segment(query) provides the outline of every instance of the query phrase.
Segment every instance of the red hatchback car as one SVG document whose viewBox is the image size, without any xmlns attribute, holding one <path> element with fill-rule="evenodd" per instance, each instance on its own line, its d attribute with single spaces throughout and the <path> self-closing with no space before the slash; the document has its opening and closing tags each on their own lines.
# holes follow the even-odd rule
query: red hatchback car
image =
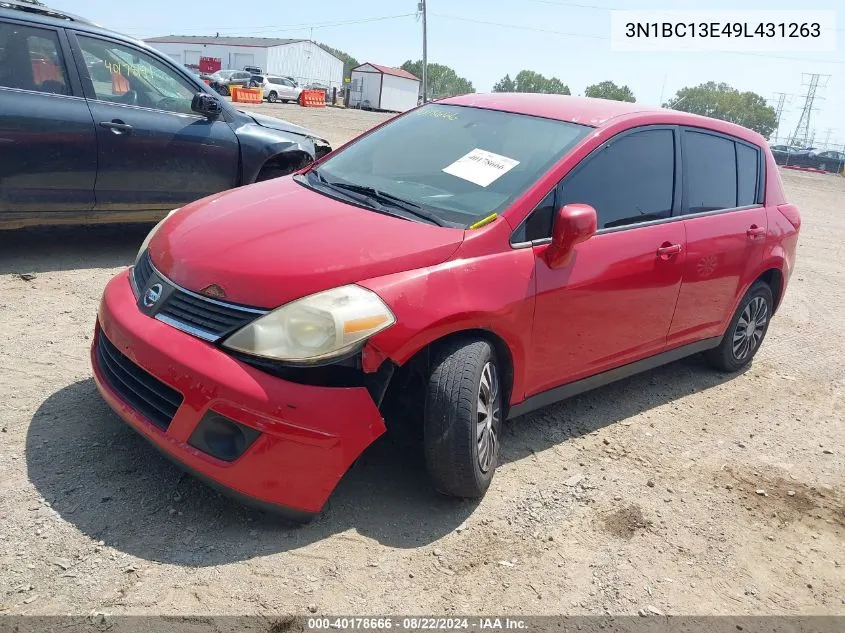
<svg viewBox="0 0 845 633">
<path fill-rule="evenodd" d="M 132 269 L 118 274 L 104 290 L 92 351 L 93 372 L 104 399 L 134 428 L 182 467 L 242 498 L 304 518 L 318 512 L 351 463 L 390 426 L 418 429 L 433 485 L 443 493 L 469 498 L 484 494 L 496 468 L 503 421 L 599 385 L 702 351 L 718 370 L 735 371 L 748 363 L 758 350 L 793 270 L 800 220 L 796 207 L 786 202 L 778 170 L 764 138 L 745 128 L 704 117 L 611 101 L 547 95 L 496 94 L 459 96 L 415 109 L 363 135 L 298 174 L 214 195 L 173 212 L 149 234 Z"/>
</svg>

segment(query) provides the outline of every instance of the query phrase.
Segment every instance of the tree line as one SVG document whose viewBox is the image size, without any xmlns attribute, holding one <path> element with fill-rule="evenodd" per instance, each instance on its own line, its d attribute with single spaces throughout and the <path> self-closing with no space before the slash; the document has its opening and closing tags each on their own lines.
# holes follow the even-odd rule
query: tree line
<svg viewBox="0 0 845 633">
<path fill-rule="evenodd" d="M 768 138 L 777 128 L 776 112 L 761 95 L 748 91 L 742 92 L 725 83 L 711 82 L 683 88 L 662 106 L 666 108 L 702 115 L 735 123 L 751 129 Z M 547 77 L 538 72 L 525 69 L 518 72 L 513 78 L 508 74 L 493 85 L 493 92 L 541 93 L 571 95 L 570 87 L 557 77 Z M 429 63 L 427 68 L 428 98 L 435 99 L 475 92 L 472 82 L 466 78 L 459 76 L 455 70 L 443 64 Z M 587 86 L 584 93 L 586 97 L 614 100 L 633 103 L 637 101 L 630 87 L 607 80 Z M 357 60 L 345 52 L 320 44 L 324 48 L 344 61 L 344 77 L 349 79 L 352 69 L 360 64 Z M 406 60 L 400 68 L 422 78 L 422 60 Z"/>
</svg>

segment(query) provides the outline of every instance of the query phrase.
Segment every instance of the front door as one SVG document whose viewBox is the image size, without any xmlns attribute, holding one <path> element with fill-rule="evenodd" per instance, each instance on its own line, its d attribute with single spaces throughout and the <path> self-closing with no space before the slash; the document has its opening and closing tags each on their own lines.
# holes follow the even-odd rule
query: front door
<svg viewBox="0 0 845 633">
<path fill-rule="evenodd" d="M 140 210 L 171 209 L 238 184 L 239 146 L 235 134 L 223 119 L 210 120 L 191 111 L 191 100 L 200 88 L 167 64 L 147 52 L 114 40 L 77 33 L 78 63 L 96 128 L 99 148 L 99 163 L 95 193 L 97 210 Z"/>
<path fill-rule="evenodd" d="M 97 141 L 92 117 L 72 68 L 68 68 L 61 40 L 63 35 L 59 29 L 35 27 L 3 20 L 0 24 L 0 214 L 47 212 L 76 212 L 89 210 L 93 207 L 97 160 Z"/>
<path fill-rule="evenodd" d="M 620 135 L 592 153 L 559 184 L 554 205 L 579 202 L 589 204 L 597 210 L 599 232 L 576 248 L 572 260 L 563 268 L 549 269 L 543 257 L 547 244 L 535 244 L 537 289 L 535 318 L 526 397 L 663 351 L 678 295 L 685 256 L 685 229 L 682 221 L 672 215 L 679 207 L 675 154 L 677 130 L 671 127 L 649 127 Z"/>
<path fill-rule="evenodd" d="M 684 214 L 687 239 L 687 257 L 684 266 L 683 281 L 669 336 L 669 346 L 681 345 L 700 339 L 721 336 L 745 287 L 750 283 L 762 260 L 766 242 L 767 214 L 763 205 L 763 157 L 759 148 L 729 137 L 699 130 L 688 129 L 683 131 L 684 193 Z"/>
</svg>

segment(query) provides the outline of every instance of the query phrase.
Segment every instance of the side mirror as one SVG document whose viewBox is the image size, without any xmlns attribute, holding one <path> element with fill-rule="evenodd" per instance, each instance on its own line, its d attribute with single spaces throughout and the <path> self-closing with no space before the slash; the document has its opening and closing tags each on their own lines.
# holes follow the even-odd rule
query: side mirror
<svg viewBox="0 0 845 633">
<path fill-rule="evenodd" d="M 552 241 L 545 253 L 545 260 L 550 268 L 558 268 L 566 265 L 570 262 L 574 246 L 590 238 L 597 231 L 597 217 L 595 209 L 588 204 L 566 204 L 558 210 L 555 216 L 552 231 Z"/>
<path fill-rule="evenodd" d="M 192 99 L 191 110 L 205 116 L 210 119 L 216 119 L 222 112 L 222 104 L 213 96 L 203 92 L 197 92 Z"/>
</svg>

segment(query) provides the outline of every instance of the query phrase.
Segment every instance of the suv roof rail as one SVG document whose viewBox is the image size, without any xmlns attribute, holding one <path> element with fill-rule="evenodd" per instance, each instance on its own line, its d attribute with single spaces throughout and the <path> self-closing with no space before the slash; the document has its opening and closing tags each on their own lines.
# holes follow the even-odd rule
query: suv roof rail
<svg viewBox="0 0 845 633">
<path fill-rule="evenodd" d="M 54 10 L 36 0 L 0 0 L 0 8 L 7 9 L 17 10 L 43 16 L 48 17 L 82 23 L 94 26 L 100 26 L 95 23 L 85 18 L 66 12 Z"/>
</svg>

